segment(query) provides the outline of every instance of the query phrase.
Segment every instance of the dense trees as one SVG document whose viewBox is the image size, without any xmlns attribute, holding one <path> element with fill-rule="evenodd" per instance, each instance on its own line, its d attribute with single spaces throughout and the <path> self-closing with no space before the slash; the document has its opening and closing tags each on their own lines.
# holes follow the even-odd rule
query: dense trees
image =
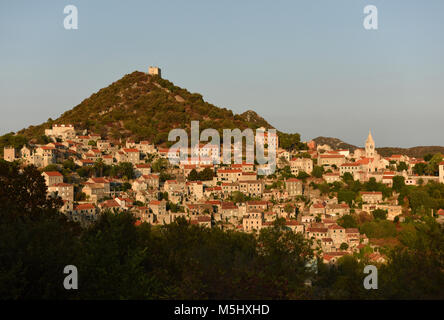
<svg viewBox="0 0 444 320">
<path fill-rule="evenodd" d="M 427 165 L 426 168 L 426 173 L 430 175 L 438 175 L 439 169 L 439 163 L 443 161 L 443 155 L 439 153 L 433 155 L 431 159 L 429 160 Z"/>
<path fill-rule="evenodd" d="M 300 171 L 297 176 L 297 179 L 299 179 L 305 182 L 307 178 L 311 177 L 310 176 L 309 174 L 304 171 Z"/>
<path fill-rule="evenodd" d="M 46 186 L 43 177 L 35 167 L 29 166 L 20 171 L 16 164 L 9 164 L 1 159 L 0 164 L 0 297 L 4 299 L 31 298 L 67 298 L 66 292 L 61 285 L 64 277 L 59 266 L 68 261 L 72 261 L 72 253 L 78 229 L 75 225 L 66 222 L 57 210 L 62 205 L 62 201 L 46 197 Z"/>
<path fill-rule="evenodd" d="M 286 166 L 280 170 L 279 171 L 280 178 L 281 180 L 291 178 L 296 178 L 296 176 L 291 173 L 291 169 L 288 165 Z"/>
<path fill-rule="evenodd" d="M 430 215 L 432 211 L 436 212 L 439 208 L 444 208 L 444 185 L 432 181 L 422 186 L 405 186 L 401 188 L 398 200 L 400 203 L 405 205 L 406 201 L 411 210 L 413 214 L 426 215 Z"/>
<path fill-rule="evenodd" d="M 361 191 L 377 191 L 382 192 L 383 198 L 391 197 L 393 189 L 380 182 L 376 182 L 375 178 L 370 178 L 368 182 L 362 183 L 359 181 L 355 181 L 350 173 L 345 173 L 343 177 L 344 183 L 337 181 L 331 184 L 325 182 L 320 184 L 311 183 L 311 186 L 315 188 L 320 190 L 322 194 L 333 194 L 337 196 L 339 202 L 345 202 L 350 206 L 361 203 L 362 201 L 360 194 Z M 404 179 L 398 181 L 400 182 L 398 183 L 395 178 L 395 184 L 398 189 L 402 190 L 405 185 L 404 183 Z"/>
<path fill-rule="evenodd" d="M 350 206 L 352 206 L 354 201 L 356 197 L 356 193 L 354 191 L 348 190 L 342 190 L 338 192 L 338 202 L 344 202 L 348 204 Z"/>
<path fill-rule="evenodd" d="M 158 173 L 159 173 L 167 169 L 168 167 L 168 160 L 163 158 L 158 158 L 152 165 L 152 171 Z"/>
<path fill-rule="evenodd" d="M 361 233 L 365 234 L 370 238 L 386 238 L 395 237 L 397 234 L 396 227 L 394 223 L 390 221 L 386 220 L 372 220 L 374 221 L 367 222 L 363 224 L 359 227 Z"/>
<path fill-rule="evenodd" d="M 338 224 L 343 227 L 346 228 L 356 228 L 358 225 L 356 219 L 351 215 L 345 215 L 338 219 Z"/>
<path fill-rule="evenodd" d="M 229 200 L 235 203 L 245 202 L 248 201 L 253 200 L 257 200 L 257 198 L 251 197 L 239 191 L 233 191 L 229 197 Z"/>
<path fill-rule="evenodd" d="M 251 234 L 190 225 L 184 218 L 165 226 L 135 225 L 136 219 L 128 212 L 103 214 L 97 223 L 86 229 L 81 229 L 76 223 L 68 222 L 58 211 L 61 202 L 46 197 L 46 186 L 40 172 L 33 167 L 27 167 L 21 173 L 17 166 L 1 161 L 0 169 L 0 296 L 5 299 L 259 299 L 347 299 L 392 298 L 403 299 L 420 298 L 443 299 L 443 230 L 431 217 L 407 224 L 398 236 L 402 245 L 386 252 L 389 261 L 384 265 L 378 265 L 379 283 L 378 290 L 364 290 L 363 285 L 363 267 L 369 263 L 364 253 L 341 258 L 336 266 L 329 267 L 316 260 L 309 242 L 300 234 L 296 234 L 286 227 L 283 220 L 277 220 L 272 227 L 262 230 L 257 237 Z M 360 229 L 370 237 L 391 236 L 396 235 L 395 223 L 384 220 L 363 223 Z M 63 267 L 69 264 L 75 265 L 79 272 L 79 290 L 65 290 L 62 285 L 64 276 Z M 343 222 L 353 226 L 354 218 L 342 218 Z M 439 188 L 433 186 L 425 192 L 442 192 Z M 304 285 L 307 279 L 313 280 L 311 286 Z"/>
<path fill-rule="evenodd" d="M 22 135 L 14 135 L 14 133 L 9 133 L 2 136 L 0 136 L 0 155 L 3 155 L 4 149 L 4 147 L 11 146 L 15 148 L 20 148 L 27 144 L 28 139 Z"/>
<path fill-rule="evenodd" d="M 314 166 L 313 168 L 312 175 L 313 177 L 320 178 L 322 177 L 324 172 L 324 168 L 321 166 Z"/>
<path fill-rule="evenodd" d="M 394 177 L 393 178 L 393 190 L 399 193 L 405 185 L 405 178 L 402 176 L 396 176 Z"/>
<path fill-rule="evenodd" d="M 397 171 L 400 172 L 405 171 L 403 170 L 408 170 L 408 166 L 405 162 L 401 161 L 397 166 Z"/>
<path fill-rule="evenodd" d="M 387 218 L 387 214 L 388 214 L 387 210 L 377 209 L 373 211 L 372 214 L 374 218 L 374 219 L 385 220 Z"/>
<path fill-rule="evenodd" d="M 205 168 L 205 169 L 199 172 L 198 172 L 194 169 L 193 168 L 187 178 L 188 181 L 203 181 L 212 180 L 214 175 L 214 171 L 213 170 L 209 168 Z"/>
<path fill-rule="evenodd" d="M 296 133 L 294 134 L 290 134 L 279 132 L 278 131 L 279 144 L 283 149 L 292 150 L 307 150 L 308 148 L 306 144 L 300 142 L 300 134 Z"/>
<path fill-rule="evenodd" d="M 75 166 L 74 168 L 77 173 L 81 177 L 86 178 L 96 176 L 94 177 L 99 177 L 108 176 L 126 179 L 134 179 L 135 177 L 134 169 L 132 163 L 126 162 L 122 162 L 116 165 L 107 165 L 101 160 L 97 160 L 93 166 L 87 166 L 81 167 Z M 67 167 L 71 165 L 70 163 L 66 163 Z M 74 171 L 72 168 L 70 171 Z M 65 168 L 65 162 L 64 165 Z"/>
<path fill-rule="evenodd" d="M 384 289 L 381 296 L 392 299 L 444 299 L 444 293 L 442 289 L 444 282 L 444 235 L 442 227 L 435 222 L 432 218 L 427 217 L 421 222 L 412 224 L 409 234 L 404 234 L 400 239 L 403 246 L 389 252 L 389 263 L 380 267 L 380 287 Z"/>
<path fill-rule="evenodd" d="M 417 163 L 413 168 L 413 172 L 418 175 L 423 176 L 421 175 L 425 175 L 427 164 L 425 163 Z"/>
<path fill-rule="evenodd" d="M 309 246 L 304 238 L 291 232 L 281 221 L 257 239 L 252 235 L 193 226 L 183 219 L 178 219 L 175 223 L 159 227 L 152 227 L 146 224 L 135 227 L 135 218 L 129 213 L 105 213 L 91 228 L 82 230 L 76 224 L 66 221 L 63 216 L 57 213 L 58 203 L 54 200 L 46 198 L 46 189 L 43 178 L 35 168 L 30 168 L 21 175 L 16 169 L 3 164 L 0 168 L 2 183 L 0 193 L 2 200 L 0 227 L 0 290 L 2 298 L 143 299 L 165 298 L 176 299 L 268 298 L 303 297 L 305 289 L 302 284 L 307 273 L 305 265 L 311 254 Z M 63 267 L 69 264 L 75 265 L 79 271 L 79 291 L 68 291 L 63 288 Z M 35 187 L 32 191 L 24 189 L 25 183 L 31 181 Z M 10 188 L 19 191 L 10 195 Z M 24 207 L 18 200 L 30 205 Z"/>
</svg>

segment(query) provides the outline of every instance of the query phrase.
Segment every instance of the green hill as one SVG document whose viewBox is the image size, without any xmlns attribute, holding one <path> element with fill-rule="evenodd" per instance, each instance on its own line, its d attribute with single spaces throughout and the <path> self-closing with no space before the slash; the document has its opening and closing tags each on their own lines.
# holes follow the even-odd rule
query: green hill
<svg viewBox="0 0 444 320">
<path fill-rule="evenodd" d="M 18 137 L 22 136 L 29 140 L 39 140 L 44 143 L 44 129 L 49 128 L 54 124 L 72 124 L 78 129 L 86 129 L 92 133 L 100 134 L 103 138 L 114 139 L 121 139 L 147 140 L 160 145 L 167 143 L 169 131 L 174 128 L 183 128 L 189 130 L 192 120 L 200 120 L 200 129 L 213 128 L 221 131 L 225 128 L 238 128 L 242 130 L 249 128 L 255 129 L 260 127 L 273 128 L 269 123 L 253 111 L 247 111 L 242 114 L 234 114 L 231 110 L 217 107 L 205 101 L 201 95 L 176 86 L 170 81 L 141 72 L 135 71 L 119 80 L 93 94 L 72 109 L 63 113 L 58 119 L 49 121 L 37 126 L 31 126 L 18 132 Z M 301 147 L 299 134 L 287 134 L 279 132 L 283 147 Z M 11 135 L 6 139 L 6 134 L 2 140 L 11 141 Z"/>
</svg>

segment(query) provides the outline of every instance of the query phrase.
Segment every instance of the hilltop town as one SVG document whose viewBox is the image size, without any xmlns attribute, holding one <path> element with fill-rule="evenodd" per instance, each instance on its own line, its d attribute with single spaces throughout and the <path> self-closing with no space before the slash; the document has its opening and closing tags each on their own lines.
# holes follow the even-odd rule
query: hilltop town
<svg viewBox="0 0 444 320">
<path fill-rule="evenodd" d="M 200 318 L 239 318 L 283 319 L 296 316 L 302 308 L 320 318 L 334 314 L 358 316 L 350 307 L 409 300 L 393 308 L 394 313 L 414 311 L 414 301 L 444 300 L 444 128 L 442 124 L 444 93 L 444 44 L 442 40 L 444 1 L 307 1 L 194 1 L 122 2 L 102 1 L 47 1 L 36 4 L 18 0 L 2 7 L 0 40 L 2 44 L 0 154 L 0 300 L 137 301 L 137 307 L 147 316 L 165 319 Z M 115 312 L 117 304 L 111 308 L 99 306 L 100 310 Z"/>
<path fill-rule="evenodd" d="M 43 144 L 28 143 L 19 149 L 4 147 L 4 160 L 11 162 L 17 161 L 24 165 L 33 165 L 40 169 L 46 182 L 48 196 L 61 198 L 64 204 L 61 210 L 68 218 L 87 226 L 96 220 L 105 211 L 130 211 L 138 220 L 138 224 L 145 222 L 155 225 L 169 224 L 179 217 L 183 217 L 191 223 L 205 227 L 254 233 L 271 226 L 276 219 L 284 219 L 287 227 L 311 240 L 313 249 L 322 256 L 325 263 L 334 263 L 344 255 L 363 252 L 376 262 L 384 262 L 384 256 L 379 250 L 379 245 L 371 242 L 367 234 L 358 228 L 357 222 L 380 221 L 398 222 L 412 216 L 412 206 L 405 202 L 399 203 L 401 187 L 444 183 L 444 162 L 437 162 L 439 176 L 426 169 L 434 159 L 415 159 L 402 155 L 380 156 L 375 149 L 375 143 L 370 131 L 364 149 L 348 150 L 332 150 L 328 145 L 318 145 L 313 141 L 307 142 L 308 150 L 288 150 L 281 148 L 277 135 L 266 137 L 265 145 L 275 144 L 277 151 L 277 171 L 268 175 L 258 175 L 258 165 L 254 163 L 227 164 L 216 164 L 214 160 L 221 155 L 217 146 L 200 144 L 199 156 L 174 166 L 168 162 L 168 148 L 157 146 L 149 141 L 117 140 L 105 139 L 98 134 L 78 129 L 70 124 L 55 124 L 44 132 L 50 142 Z M 439 222 L 444 221 L 444 209 L 431 211 Z"/>
</svg>

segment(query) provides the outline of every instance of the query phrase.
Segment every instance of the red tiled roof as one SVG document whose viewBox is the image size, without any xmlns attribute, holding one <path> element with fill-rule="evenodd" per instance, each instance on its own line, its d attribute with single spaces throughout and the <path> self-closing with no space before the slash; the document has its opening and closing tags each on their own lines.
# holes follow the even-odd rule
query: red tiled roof
<svg viewBox="0 0 444 320">
<path fill-rule="evenodd" d="M 101 207 L 110 208 L 116 207 L 120 207 L 120 205 L 114 200 L 107 200 L 100 204 Z"/>
<path fill-rule="evenodd" d="M 344 158 L 344 155 L 340 155 L 341 154 L 337 155 L 320 155 L 320 158 Z"/>
<path fill-rule="evenodd" d="M 326 228 L 309 227 L 308 227 L 307 230 L 309 232 L 319 232 L 324 233 L 328 232 L 328 229 Z"/>
<path fill-rule="evenodd" d="M 43 173 L 49 176 L 63 176 L 60 172 L 54 171 L 48 171 L 46 172 Z"/>
<path fill-rule="evenodd" d="M 248 163 L 244 162 L 241 164 L 234 164 L 230 165 L 234 168 L 237 168 L 245 166 L 251 166 L 255 165 L 252 163 Z"/>
<path fill-rule="evenodd" d="M 95 206 L 92 204 L 87 203 L 85 204 L 80 204 L 75 207 L 75 210 L 80 210 L 95 209 Z"/>
<path fill-rule="evenodd" d="M 362 194 L 373 195 L 382 195 L 382 192 L 373 191 L 371 192 L 363 191 L 359 192 Z"/>
<path fill-rule="evenodd" d="M 231 203 L 222 203 L 222 209 L 238 209 L 238 208 L 235 204 Z"/>
<path fill-rule="evenodd" d="M 338 225 L 331 225 L 327 228 L 330 229 L 338 229 L 336 230 L 341 229 L 346 229 Z"/>
<path fill-rule="evenodd" d="M 108 181 L 104 178 L 98 177 L 100 178 L 89 178 L 93 181 L 95 182 L 93 183 L 108 183 Z"/>
<path fill-rule="evenodd" d="M 211 221 L 211 217 L 209 216 L 197 216 L 197 221 L 200 222 L 209 222 Z"/>
<path fill-rule="evenodd" d="M 268 202 L 266 201 L 247 201 L 246 204 L 249 205 L 268 205 Z"/>
<path fill-rule="evenodd" d="M 89 159 L 80 159 L 81 162 L 86 163 L 94 163 L 94 161 Z"/>
<path fill-rule="evenodd" d="M 327 252 L 329 253 L 324 253 L 323 258 L 328 261 L 329 261 L 333 258 L 335 257 L 339 257 L 343 256 L 347 254 L 346 252 Z"/>
<path fill-rule="evenodd" d="M 150 164 L 136 164 L 136 168 L 150 168 L 151 167 Z"/>
<path fill-rule="evenodd" d="M 159 175 L 154 174 L 150 174 L 148 175 L 143 175 L 141 176 L 145 179 L 159 179 Z"/>
<path fill-rule="evenodd" d="M 356 167 L 360 165 L 360 164 L 356 162 L 354 163 L 345 163 L 340 166 L 343 167 L 350 167 L 348 166 L 352 167 Z"/>
<path fill-rule="evenodd" d="M 73 185 L 66 183 L 56 183 L 58 184 L 53 184 L 52 187 L 56 186 L 57 187 L 68 187 Z"/>
<path fill-rule="evenodd" d="M 236 169 L 220 169 L 216 172 L 221 173 L 242 173 L 242 170 Z"/>
<path fill-rule="evenodd" d="M 221 205 L 221 201 L 219 200 L 208 200 L 204 202 L 206 203 L 205 204 L 217 205 Z"/>
<path fill-rule="evenodd" d="M 292 220 L 288 220 L 287 222 L 286 220 L 286 225 L 294 226 L 301 225 L 298 221 Z"/>
<path fill-rule="evenodd" d="M 124 148 L 123 151 L 127 153 L 135 152 L 139 152 L 139 150 L 134 148 Z"/>
</svg>

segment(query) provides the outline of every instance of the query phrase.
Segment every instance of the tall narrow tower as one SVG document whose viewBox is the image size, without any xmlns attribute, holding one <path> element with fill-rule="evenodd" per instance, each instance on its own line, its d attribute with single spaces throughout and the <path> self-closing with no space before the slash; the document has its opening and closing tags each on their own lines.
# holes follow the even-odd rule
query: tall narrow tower
<svg viewBox="0 0 444 320">
<path fill-rule="evenodd" d="M 365 148 L 365 153 L 367 158 L 374 158 L 375 156 L 375 143 L 371 134 L 371 130 L 369 130 L 369 133 L 366 141 Z"/>
<path fill-rule="evenodd" d="M 8 147 L 4 147 L 4 160 L 9 162 L 13 162 L 16 158 L 16 152 L 15 148 L 11 146 L 6 146 Z"/>
<path fill-rule="evenodd" d="M 444 162 L 441 162 L 439 165 L 439 181 L 440 183 L 444 183 Z"/>
</svg>

